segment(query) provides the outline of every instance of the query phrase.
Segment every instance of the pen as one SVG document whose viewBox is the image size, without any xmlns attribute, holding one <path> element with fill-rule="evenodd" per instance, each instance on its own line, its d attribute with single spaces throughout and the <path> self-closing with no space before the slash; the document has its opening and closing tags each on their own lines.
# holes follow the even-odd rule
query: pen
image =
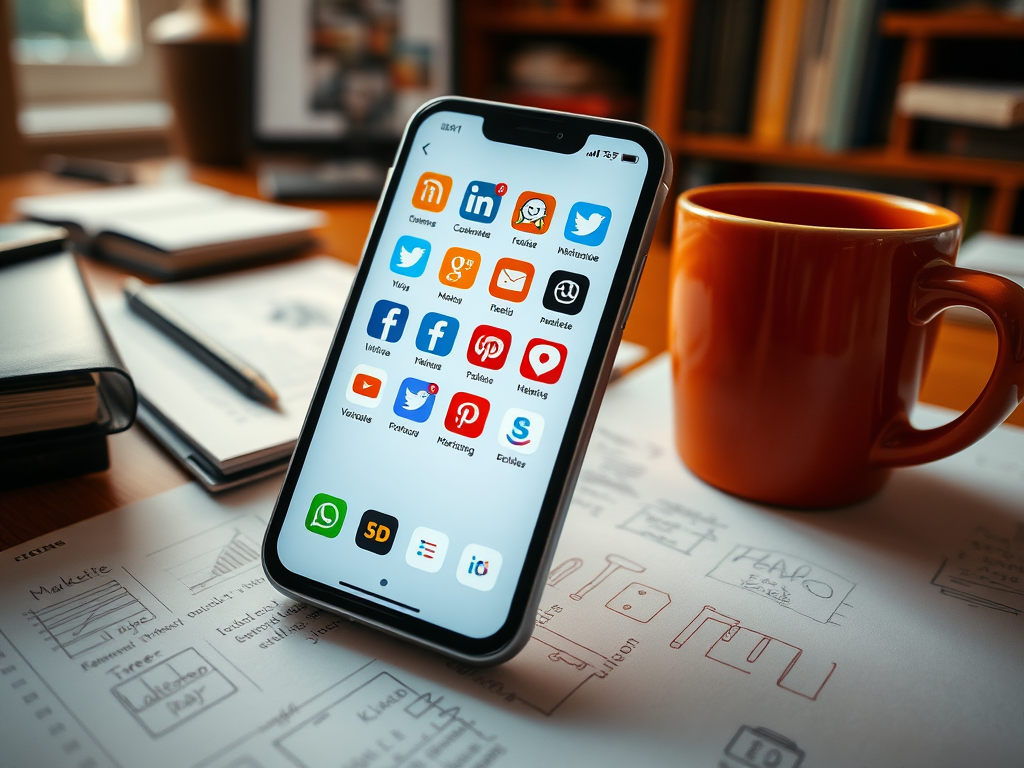
<svg viewBox="0 0 1024 768">
<path fill-rule="evenodd" d="M 169 337 L 201 361 L 244 394 L 262 403 L 273 404 L 279 399 L 277 393 L 266 379 L 250 366 L 147 292 L 145 284 L 135 278 L 128 277 L 122 287 L 130 309 Z"/>
</svg>

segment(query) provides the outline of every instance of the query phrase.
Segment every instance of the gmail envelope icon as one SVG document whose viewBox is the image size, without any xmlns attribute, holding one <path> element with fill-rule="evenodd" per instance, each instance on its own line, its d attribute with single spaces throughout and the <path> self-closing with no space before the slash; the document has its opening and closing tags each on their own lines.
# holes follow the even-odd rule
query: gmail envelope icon
<svg viewBox="0 0 1024 768">
<path fill-rule="evenodd" d="M 490 294 L 499 299 L 512 302 L 523 302 L 527 296 L 535 273 L 534 266 L 527 262 L 509 258 L 503 258 L 498 260 L 492 276 L 489 288 Z"/>
</svg>

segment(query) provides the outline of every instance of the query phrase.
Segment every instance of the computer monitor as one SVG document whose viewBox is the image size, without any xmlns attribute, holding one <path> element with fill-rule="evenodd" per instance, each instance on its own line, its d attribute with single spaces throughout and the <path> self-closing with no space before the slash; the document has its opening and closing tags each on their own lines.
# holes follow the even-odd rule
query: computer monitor
<svg viewBox="0 0 1024 768">
<path fill-rule="evenodd" d="M 452 92 L 453 26 L 452 0 L 250 0 L 250 133 L 253 146 L 260 155 L 290 153 L 312 158 L 370 158 L 386 164 L 393 153 L 408 117 L 426 100 Z"/>
</svg>

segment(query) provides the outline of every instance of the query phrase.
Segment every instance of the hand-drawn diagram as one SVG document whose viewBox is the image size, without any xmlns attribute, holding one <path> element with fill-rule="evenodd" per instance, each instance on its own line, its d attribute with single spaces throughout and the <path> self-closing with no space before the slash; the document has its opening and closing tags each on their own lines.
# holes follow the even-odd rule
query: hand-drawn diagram
<svg viewBox="0 0 1024 768">
<path fill-rule="evenodd" d="M 190 538 L 150 554 L 150 558 L 158 555 L 161 563 L 166 563 L 165 569 L 168 574 L 179 581 L 193 596 L 218 586 L 228 580 L 244 574 L 260 565 L 260 548 L 258 543 L 263 525 L 250 516 L 245 516 L 232 523 L 221 525 Z"/>
<path fill-rule="evenodd" d="M 636 582 L 634 582 L 606 603 L 607 608 L 640 623 L 648 623 L 662 610 L 671 603 L 670 594 Z"/>
<path fill-rule="evenodd" d="M 547 586 L 554 586 L 582 567 L 583 561 L 579 558 L 574 557 L 567 560 L 552 569 L 549 575 L 547 582 Z"/>
<path fill-rule="evenodd" d="M 458 706 L 443 707 L 444 697 L 418 692 L 389 673 L 382 672 L 303 720 L 273 742 L 274 746 L 299 768 L 312 768 L 323 764 L 323 756 L 337 753 L 340 737 L 357 733 L 361 741 L 350 753 L 356 756 L 345 762 L 350 765 L 371 765 L 440 767 L 457 764 L 491 765 L 507 752 L 506 748 L 475 728 L 474 724 L 462 717 Z"/>
<path fill-rule="evenodd" d="M 729 760 L 724 761 L 719 765 L 730 768 L 737 764 L 751 768 L 799 768 L 805 754 L 793 741 L 764 727 L 754 727 L 743 725 L 726 746 L 724 753 Z"/>
<path fill-rule="evenodd" d="M 116 580 L 112 580 L 104 584 L 30 614 L 44 631 L 72 658 L 79 656 L 110 641 L 121 632 L 129 631 L 141 623 L 155 619 L 155 615 Z"/>
<path fill-rule="evenodd" d="M 716 531 L 728 527 L 721 523 L 712 515 L 704 515 L 667 500 L 660 500 L 656 503 L 647 505 L 618 527 L 631 532 L 686 555 L 691 555 L 694 549 L 704 541 L 717 542 Z"/>
<path fill-rule="evenodd" d="M 772 600 L 782 606 L 822 623 L 840 624 L 834 618 L 842 618 L 846 615 L 838 612 L 841 606 L 853 607 L 845 601 L 856 584 L 805 559 L 771 550 L 738 544 L 707 576 Z"/>
<path fill-rule="evenodd" d="M 572 501 L 573 509 L 599 518 L 604 512 L 640 498 L 637 482 L 647 473 L 650 463 L 661 455 L 662 449 L 652 443 L 640 442 L 602 427 L 596 427 L 589 446 L 587 460 L 581 472 Z"/>
<path fill-rule="evenodd" d="M 151 736 L 159 737 L 237 692 L 236 686 L 193 648 L 189 648 L 113 687 L 110 692 L 135 717 Z"/>
<path fill-rule="evenodd" d="M 815 701 L 837 666 L 835 662 L 812 664 L 805 660 L 803 649 L 768 635 L 740 626 L 740 620 L 724 615 L 710 606 L 705 607 L 670 643 L 670 647 L 679 649 L 700 632 L 701 638 L 695 644 L 699 646 L 711 643 L 705 657 L 748 674 L 765 672 L 772 675 L 781 668 L 776 684 L 780 688 Z"/>
<path fill-rule="evenodd" d="M 636 563 L 623 556 L 609 553 L 606 557 L 606 564 L 603 570 L 569 596 L 573 601 L 580 601 L 587 594 L 620 569 L 624 569 L 637 573 L 645 572 L 646 567 Z"/>
<path fill-rule="evenodd" d="M 1018 525 L 1012 536 L 999 536 L 983 526 L 977 527 L 968 542 L 954 558 L 944 560 L 931 582 L 941 590 L 941 594 L 963 600 L 973 607 L 983 607 L 1016 615 L 1024 611 L 1024 525 Z"/>
</svg>

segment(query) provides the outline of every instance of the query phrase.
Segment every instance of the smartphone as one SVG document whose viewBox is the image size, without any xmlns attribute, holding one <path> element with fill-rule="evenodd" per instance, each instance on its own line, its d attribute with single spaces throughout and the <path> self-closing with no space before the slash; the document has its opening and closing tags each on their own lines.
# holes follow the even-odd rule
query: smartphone
<svg viewBox="0 0 1024 768">
<path fill-rule="evenodd" d="M 656 134 L 641 125 L 458 98 L 428 101 L 409 121 L 385 186 L 350 293 L 266 533 L 262 557 L 269 580 L 286 594 L 463 661 L 494 664 L 515 655 L 530 638 L 535 612 L 671 176 L 670 152 Z"/>
</svg>

